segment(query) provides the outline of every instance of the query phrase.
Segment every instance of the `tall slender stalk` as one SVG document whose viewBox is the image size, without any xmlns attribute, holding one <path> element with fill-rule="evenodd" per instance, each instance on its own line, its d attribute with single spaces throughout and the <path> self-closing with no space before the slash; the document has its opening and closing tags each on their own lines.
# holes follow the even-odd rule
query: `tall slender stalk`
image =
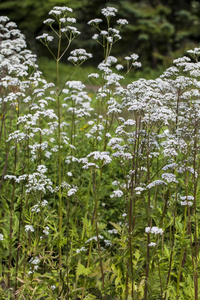
<svg viewBox="0 0 200 300">
<path fill-rule="evenodd" d="M 147 298 L 148 288 L 148 283 L 149 269 L 150 257 L 150 253 L 149 246 L 148 246 L 150 243 L 150 233 L 148 233 L 147 238 L 147 261 L 146 270 L 145 285 L 144 296 L 144 300 L 149 299 Z M 150 149 L 149 144 L 149 131 L 148 133 L 147 150 L 147 175 L 148 185 L 150 182 L 150 170 L 149 153 Z M 148 189 L 148 206 L 147 210 L 148 216 L 148 227 L 149 227 L 151 223 L 150 212 L 150 189 Z"/>
<path fill-rule="evenodd" d="M 194 133 L 194 140 L 193 159 L 193 167 L 194 171 L 193 176 L 194 194 L 193 213 L 194 211 L 194 221 L 195 225 L 194 230 L 195 250 L 195 260 L 194 279 L 194 284 L 195 296 L 195 300 L 199 299 L 198 298 L 198 253 L 199 245 L 197 237 L 198 236 L 197 231 L 197 210 L 196 203 L 197 193 L 198 177 L 198 175 L 196 179 L 196 173 L 199 174 L 199 172 L 197 172 L 197 166 L 196 168 L 197 162 L 196 163 L 197 156 L 197 122 L 195 122 Z"/>
<path fill-rule="evenodd" d="M 181 250 L 179 264 L 177 279 L 177 283 L 176 296 L 178 300 L 179 298 L 180 283 L 181 277 L 181 272 L 182 268 L 183 256 L 185 248 L 181 245 Z M 184 242 L 186 230 L 187 220 L 187 206 L 185 206 L 184 213 L 184 225 L 183 229 L 182 240 L 181 238 L 182 244 Z"/>
<path fill-rule="evenodd" d="M 13 209 L 14 205 L 15 187 L 15 180 L 13 184 L 13 189 L 12 194 L 10 208 L 10 226 L 9 243 L 9 253 L 8 270 L 8 288 L 10 288 L 10 272 L 11 268 L 12 252 L 13 233 Z M 15 148 L 14 165 L 14 174 L 16 174 L 17 158 L 17 140 L 15 143 Z M 11 134 L 11 128 L 13 116 L 13 111 L 11 108 L 10 125 L 9 131 Z M 17 128 L 18 130 L 18 126 L 17 124 Z"/>
<path fill-rule="evenodd" d="M 61 25 L 59 22 L 59 36 L 58 47 L 56 64 L 57 82 L 57 87 L 56 85 L 57 93 L 57 99 L 58 119 L 58 175 L 59 195 L 59 270 L 61 270 L 62 266 L 62 219 L 63 218 L 62 213 L 62 200 L 61 181 L 61 171 L 62 173 L 61 164 L 61 114 L 60 95 L 60 91 L 59 87 L 60 83 L 59 70 L 59 62 L 61 47 Z"/>
<path fill-rule="evenodd" d="M 169 267 L 167 275 L 166 288 L 166 290 L 168 286 L 170 281 L 171 276 L 171 272 L 173 259 L 174 249 L 175 239 L 175 235 L 176 227 L 175 225 L 177 213 L 177 189 L 175 192 L 175 210 L 173 214 L 173 224 L 172 239 L 171 250 L 170 254 Z M 165 293 L 164 300 L 166 300 L 167 294 L 167 290 Z"/>
</svg>

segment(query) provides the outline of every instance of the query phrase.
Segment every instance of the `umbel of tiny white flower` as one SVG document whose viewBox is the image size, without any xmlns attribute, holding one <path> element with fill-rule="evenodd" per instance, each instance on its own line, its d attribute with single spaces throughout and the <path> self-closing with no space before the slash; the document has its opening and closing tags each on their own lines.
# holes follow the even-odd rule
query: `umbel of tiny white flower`
<svg viewBox="0 0 200 300">
<path fill-rule="evenodd" d="M 155 226 L 151 227 L 146 227 L 145 230 L 146 233 L 151 233 L 157 235 L 158 234 L 162 235 L 163 233 L 163 229 L 159 228 Z"/>
<path fill-rule="evenodd" d="M 28 232 L 28 231 L 33 232 L 35 231 L 32 225 L 25 225 L 25 231 Z"/>
<path fill-rule="evenodd" d="M 92 38 L 92 39 L 97 41 L 101 46 L 106 47 L 107 44 L 107 49 L 105 57 L 109 56 L 112 48 L 112 45 L 122 38 L 121 37 L 119 33 L 120 33 L 119 29 L 124 25 L 128 24 L 128 20 L 122 19 L 117 20 L 117 21 L 118 29 L 114 28 L 110 27 L 110 18 L 115 16 L 118 10 L 116 8 L 112 7 L 106 7 L 101 10 L 102 14 L 106 17 L 107 21 L 107 30 L 101 30 L 100 28 L 100 24 L 102 21 L 102 19 L 98 19 L 98 18 L 90 20 L 87 25 L 91 25 L 97 28 L 99 32 L 99 34 L 94 34 Z"/>
<path fill-rule="evenodd" d="M 83 64 L 87 59 L 92 58 L 92 54 L 91 53 L 87 53 L 85 49 L 76 49 L 70 52 L 71 56 L 68 57 L 68 61 L 72 62 L 75 66 L 79 66 Z"/>
<path fill-rule="evenodd" d="M 115 17 L 118 10 L 116 8 L 112 7 L 105 7 L 107 8 L 103 8 L 101 11 L 101 12 L 106 18 Z"/>
<path fill-rule="evenodd" d="M 49 13 L 49 15 L 53 18 L 49 18 L 44 21 L 44 24 L 49 25 L 52 30 L 54 35 L 60 39 L 60 42 L 63 36 L 68 40 L 68 44 L 65 48 L 65 50 L 61 53 L 59 58 L 57 58 L 50 48 L 49 46 L 49 42 L 53 42 L 54 36 L 50 36 L 49 34 L 45 33 L 37 37 L 48 49 L 54 58 L 56 60 L 60 60 L 66 52 L 69 47 L 69 46 L 73 39 L 75 39 L 80 33 L 75 26 L 70 26 L 75 23 L 76 23 L 76 19 L 71 17 L 68 17 L 67 14 L 73 11 L 70 7 L 65 7 L 55 6 Z M 54 26 L 55 20 L 59 25 L 59 30 Z"/>
</svg>

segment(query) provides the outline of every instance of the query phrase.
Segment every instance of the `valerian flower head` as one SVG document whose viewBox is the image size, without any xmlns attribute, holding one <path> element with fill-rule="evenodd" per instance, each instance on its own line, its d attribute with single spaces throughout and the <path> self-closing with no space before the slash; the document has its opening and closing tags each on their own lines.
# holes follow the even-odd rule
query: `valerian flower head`
<svg viewBox="0 0 200 300">
<path fill-rule="evenodd" d="M 88 22 L 88 25 L 97 25 L 102 22 L 103 22 L 102 19 L 96 18 L 91 20 Z"/>
<path fill-rule="evenodd" d="M 113 191 L 113 193 L 109 196 L 112 198 L 116 197 L 117 198 L 122 197 L 123 196 L 123 192 L 120 190 L 117 190 Z"/>
<path fill-rule="evenodd" d="M 183 200 L 179 202 L 181 203 L 180 204 L 183 206 L 192 206 L 193 204 L 192 200 L 193 202 L 194 200 L 194 196 L 189 195 L 187 196 L 180 196 L 180 200 Z"/>
<path fill-rule="evenodd" d="M 157 235 L 158 234 L 162 235 L 163 233 L 163 229 L 159 228 L 155 226 L 151 227 L 146 227 L 145 230 L 146 233 L 151 233 Z"/>
<path fill-rule="evenodd" d="M 66 87 L 67 85 L 70 89 L 75 90 L 82 91 L 85 87 L 85 85 L 80 81 L 69 81 L 66 83 Z"/>
<path fill-rule="evenodd" d="M 69 17 L 65 20 L 67 20 L 67 22 L 72 23 L 76 23 L 76 19 L 74 18 Z"/>
<path fill-rule="evenodd" d="M 119 64 L 118 65 L 117 63 L 116 68 L 118 71 L 123 69 L 124 68 L 123 65 Z"/>
<path fill-rule="evenodd" d="M 80 35 L 80 31 L 78 31 L 76 27 L 72 26 L 67 26 L 66 28 L 62 28 L 61 31 L 66 31 L 64 30 L 68 31 L 75 37 L 79 35 Z"/>
<path fill-rule="evenodd" d="M 99 78 L 99 74 L 97 73 L 92 73 L 88 75 L 88 78 L 92 77 L 97 78 Z"/>
<path fill-rule="evenodd" d="M 43 232 L 45 235 L 49 235 L 49 228 L 50 227 L 46 226 L 43 231 Z"/>
<path fill-rule="evenodd" d="M 35 38 L 42 41 L 43 39 L 44 41 L 44 42 L 48 43 L 53 41 L 54 37 L 49 35 L 50 34 L 44 33 L 40 36 L 39 36 Z"/>
<path fill-rule="evenodd" d="M 92 58 L 92 54 L 91 53 L 87 53 L 85 49 L 76 49 L 70 52 L 71 56 L 69 56 L 68 61 L 72 62 L 73 64 L 77 66 L 82 64 L 85 61 L 90 58 Z"/>
<path fill-rule="evenodd" d="M 104 30 L 103 30 L 99 33 L 102 35 L 108 35 L 108 31 Z"/>
<path fill-rule="evenodd" d="M 43 23 L 49 25 L 51 25 L 54 21 L 55 23 L 55 20 L 50 18 L 49 18 L 45 20 L 44 19 Z"/>
<path fill-rule="evenodd" d="M 77 192 L 78 188 L 75 186 L 68 191 L 67 196 L 71 196 L 75 194 Z"/>
<path fill-rule="evenodd" d="M 33 212 L 37 212 L 35 213 L 40 212 L 39 204 L 38 204 L 34 205 L 34 207 L 30 210 Z"/>
<path fill-rule="evenodd" d="M 193 204 L 193 202 L 189 201 L 182 201 L 179 203 L 183 206 L 192 206 Z"/>
<path fill-rule="evenodd" d="M 105 7 L 107 8 L 103 8 L 101 11 L 104 16 L 108 18 L 116 16 L 116 14 L 118 10 L 116 8 L 112 7 Z"/>
<path fill-rule="evenodd" d="M 40 263 L 40 260 L 37 255 L 35 258 L 31 258 L 29 261 L 30 263 L 36 265 Z"/>
<path fill-rule="evenodd" d="M 112 160 L 110 156 L 109 157 L 109 152 L 105 152 L 95 151 L 91 153 L 86 157 L 90 158 L 88 157 L 93 157 L 94 160 L 98 160 L 103 161 L 103 163 L 104 165 L 109 164 Z"/>
<path fill-rule="evenodd" d="M 25 231 L 28 232 L 28 231 L 33 232 L 35 231 L 32 225 L 25 225 Z"/>
<path fill-rule="evenodd" d="M 187 51 L 188 53 L 193 55 L 198 56 L 200 55 L 200 48 L 196 48 L 198 47 L 194 48 L 194 50 L 189 50 Z"/>
<path fill-rule="evenodd" d="M 123 25 L 127 25 L 128 23 L 129 22 L 125 19 L 118 19 L 116 23 L 122 26 Z"/>
<path fill-rule="evenodd" d="M 73 10 L 71 8 L 62 6 L 63 7 L 59 6 L 55 6 L 49 13 L 49 15 L 52 15 L 58 17 L 62 15 L 66 15 L 68 11 L 69 12 L 73 12 Z"/>
<path fill-rule="evenodd" d="M 53 285 L 51 287 L 52 290 L 56 289 L 56 287 L 57 286 Z"/>
<path fill-rule="evenodd" d="M 176 175 L 172 173 L 165 173 L 161 175 L 162 179 L 166 180 L 168 183 L 173 183 L 171 182 L 178 183 L 177 178 L 176 180 Z"/>
<path fill-rule="evenodd" d="M 9 19 L 7 16 L 6 16 L 0 16 L 0 23 L 4 23 L 10 20 Z"/>
<path fill-rule="evenodd" d="M 154 181 L 146 186 L 148 187 L 146 188 L 150 188 L 149 189 L 156 186 L 157 185 L 164 185 L 162 184 L 166 185 L 166 182 L 162 180 L 156 180 Z"/>
<path fill-rule="evenodd" d="M 76 249 L 76 253 L 79 254 L 81 252 L 85 252 L 87 249 L 83 246 L 82 248 L 78 249 Z"/>
<path fill-rule="evenodd" d="M 99 36 L 99 34 L 95 34 L 91 37 L 93 38 L 91 39 L 98 40 Z"/>
<path fill-rule="evenodd" d="M 147 245 L 150 247 L 155 247 L 156 245 L 156 243 L 152 242 Z"/>
</svg>

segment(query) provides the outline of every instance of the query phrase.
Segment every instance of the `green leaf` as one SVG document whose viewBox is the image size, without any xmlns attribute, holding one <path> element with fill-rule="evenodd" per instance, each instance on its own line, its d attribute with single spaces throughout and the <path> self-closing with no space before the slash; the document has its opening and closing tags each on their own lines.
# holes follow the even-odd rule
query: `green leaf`
<svg viewBox="0 0 200 300">
<path fill-rule="evenodd" d="M 85 266 L 81 264 L 78 264 L 76 273 L 78 276 L 83 275 L 89 275 L 91 272 L 90 268 L 85 268 Z"/>
<path fill-rule="evenodd" d="M 120 234 L 121 230 L 121 226 L 120 225 L 113 222 L 109 222 L 116 230 L 117 228 L 117 230 Z"/>
</svg>

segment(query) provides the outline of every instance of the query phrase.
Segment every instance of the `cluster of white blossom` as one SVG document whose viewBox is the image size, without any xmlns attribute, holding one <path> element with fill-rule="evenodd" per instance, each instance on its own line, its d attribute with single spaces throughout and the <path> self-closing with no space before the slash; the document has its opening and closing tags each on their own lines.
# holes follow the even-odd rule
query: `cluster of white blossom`
<svg viewBox="0 0 200 300">
<path fill-rule="evenodd" d="M 75 117 L 77 118 L 90 117 L 93 110 L 90 105 L 91 101 L 91 99 L 86 91 L 84 91 L 85 85 L 80 81 L 68 81 L 66 84 L 67 89 L 63 90 L 64 95 L 66 95 L 64 98 L 64 102 L 62 106 L 71 114 Z"/>
<path fill-rule="evenodd" d="M 33 273 L 38 270 L 39 266 L 40 260 L 37 255 L 36 257 L 35 255 L 35 258 L 32 257 L 29 261 L 29 264 L 30 262 L 32 266 L 30 268 L 28 273 L 29 275 Z"/>
<path fill-rule="evenodd" d="M 34 232 L 35 231 L 32 225 L 25 225 L 25 231 L 27 232 L 31 231 L 29 232 Z"/>
<path fill-rule="evenodd" d="M 94 240 L 95 241 L 97 242 L 97 236 L 94 236 L 90 238 L 84 243 L 89 243 Z M 98 235 L 98 238 L 102 240 L 103 238 L 104 240 L 104 237 L 100 235 Z"/>
<path fill-rule="evenodd" d="M 75 66 L 79 66 L 83 64 L 87 59 L 92 58 L 92 54 L 91 53 L 87 53 L 85 49 L 76 49 L 70 52 L 71 56 L 68 57 L 68 61 L 72 62 Z"/>
<path fill-rule="evenodd" d="M 192 200 L 193 201 L 194 200 L 194 196 L 189 195 L 187 196 L 180 196 L 180 201 L 181 199 L 180 204 L 183 206 L 192 206 L 193 204 Z"/>
<path fill-rule="evenodd" d="M 164 230 L 155 226 L 152 227 L 146 227 L 145 230 L 146 233 L 151 233 L 157 235 L 158 234 L 162 235 L 164 231 L 162 231 Z"/>
<path fill-rule="evenodd" d="M 53 191 L 53 186 L 52 188 L 53 183 L 52 182 L 44 173 L 46 173 L 47 169 L 44 165 L 39 165 L 37 168 L 37 172 L 28 175 L 28 183 L 25 185 L 26 189 L 26 193 L 37 192 L 41 192 L 44 194 L 48 191 L 52 193 Z"/>
<path fill-rule="evenodd" d="M 112 198 L 117 197 L 115 198 L 119 198 L 123 196 L 123 191 L 119 190 L 117 190 L 113 191 L 113 193 L 109 196 Z"/>
<path fill-rule="evenodd" d="M 81 252 L 85 252 L 87 249 L 83 246 L 82 248 L 78 249 L 76 249 L 76 253 L 79 254 Z"/>
</svg>

